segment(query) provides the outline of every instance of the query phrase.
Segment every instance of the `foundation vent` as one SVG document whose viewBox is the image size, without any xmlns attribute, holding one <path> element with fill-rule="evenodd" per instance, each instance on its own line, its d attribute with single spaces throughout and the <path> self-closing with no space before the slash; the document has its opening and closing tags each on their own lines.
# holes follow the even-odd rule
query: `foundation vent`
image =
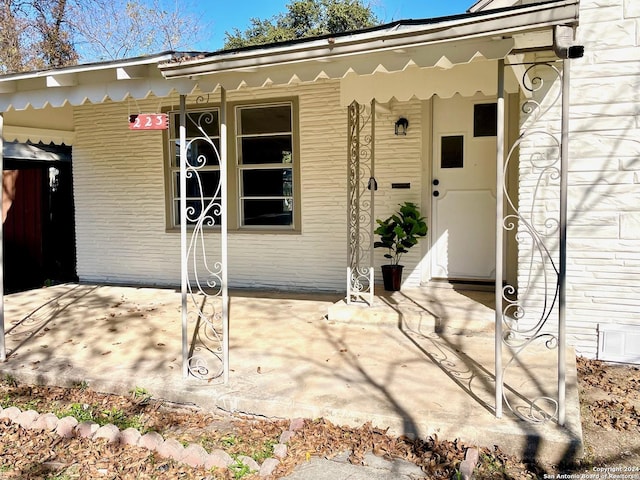
<svg viewBox="0 0 640 480">
<path fill-rule="evenodd" d="M 598 353 L 598 359 L 606 361 L 640 364 L 640 325 L 602 324 L 598 324 L 598 331 L 599 344 Z"/>
</svg>

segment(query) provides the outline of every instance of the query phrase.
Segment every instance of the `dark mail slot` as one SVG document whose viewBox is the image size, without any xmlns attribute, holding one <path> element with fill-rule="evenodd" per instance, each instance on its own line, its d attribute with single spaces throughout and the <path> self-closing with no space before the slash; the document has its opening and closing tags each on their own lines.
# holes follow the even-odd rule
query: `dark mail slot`
<svg viewBox="0 0 640 480">
<path fill-rule="evenodd" d="M 392 183 L 391 185 L 393 189 L 410 189 L 410 183 Z"/>
</svg>

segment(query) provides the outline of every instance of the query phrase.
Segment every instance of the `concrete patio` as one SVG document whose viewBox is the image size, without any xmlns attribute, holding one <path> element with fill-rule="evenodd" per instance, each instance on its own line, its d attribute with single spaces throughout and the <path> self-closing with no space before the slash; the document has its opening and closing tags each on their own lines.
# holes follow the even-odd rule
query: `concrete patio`
<svg viewBox="0 0 640 480">
<path fill-rule="evenodd" d="M 67 284 L 5 296 L 5 324 L 8 359 L 0 368 L 22 382 L 68 385 L 86 382 L 97 391 L 125 393 L 137 386 L 146 389 L 157 398 L 215 409 L 279 418 L 324 417 L 338 424 L 359 425 L 368 421 L 395 434 L 433 435 L 488 446 L 497 445 L 511 453 L 555 462 L 582 454 L 580 415 L 574 353 L 568 348 L 567 403 L 567 425 L 563 428 L 551 421 L 537 426 L 518 419 L 506 406 L 503 419 L 495 419 L 494 380 L 493 293 L 437 288 L 407 289 L 392 295 L 380 294 L 372 308 L 345 306 L 339 294 L 320 294 L 232 291 L 230 305 L 230 383 L 206 382 L 182 378 L 180 293 L 169 289 Z M 521 355 L 506 373 L 506 387 L 511 407 L 525 413 L 533 399 L 544 395 L 556 396 L 556 352 L 537 347 Z"/>
</svg>

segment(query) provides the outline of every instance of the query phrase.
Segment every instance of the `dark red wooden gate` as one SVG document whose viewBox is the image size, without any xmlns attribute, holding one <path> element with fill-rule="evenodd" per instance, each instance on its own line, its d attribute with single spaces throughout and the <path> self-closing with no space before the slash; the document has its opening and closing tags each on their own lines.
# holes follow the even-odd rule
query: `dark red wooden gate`
<svg viewBox="0 0 640 480">
<path fill-rule="evenodd" d="M 74 210 L 71 162 L 50 162 L 8 159 L 4 164 L 6 169 L 3 173 L 4 264 L 5 292 L 11 292 L 40 287 L 44 285 L 69 281 L 77 281 L 75 250 Z"/>
<path fill-rule="evenodd" d="M 5 252 L 4 271 L 8 289 L 13 290 L 42 285 L 44 280 L 43 263 L 43 237 L 42 233 L 43 219 L 43 168 L 28 168 L 17 170 L 8 170 L 4 172 L 4 196 L 3 215 L 6 211 L 6 219 L 4 223 L 4 244 Z"/>
</svg>

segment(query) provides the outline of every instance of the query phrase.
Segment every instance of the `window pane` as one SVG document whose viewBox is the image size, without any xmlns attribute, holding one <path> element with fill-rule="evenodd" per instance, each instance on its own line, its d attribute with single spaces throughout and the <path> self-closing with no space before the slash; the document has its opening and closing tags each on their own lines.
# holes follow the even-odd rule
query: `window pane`
<svg viewBox="0 0 640 480">
<path fill-rule="evenodd" d="M 241 152 L 240 163 L 245 165 L 252 164 L 283 163 L 292 163 L 292 139 L 291 135 L 279 136 L 244 138 L 241 139 Z"/>
<path fill-rule="evenodd" d="M 187 176 L 187 198 L 212 197 L 216 195 L 220 180 L 220 173 L 216 170 L 212 170 L 208 171 L 202 171 L 198 172 L 199 181 L 194 173 L 191 177 Z M 178 198 L 181 194 L 179 186 L 179 172 L 176 171 L 174 181 L 174 190 Z M 202 193 L 200 190 L 200 183 L 202 186 Z"/>
<path fill-rule="evenodd" d="M 478 104 L 474 105 L 474 137 L 497 136 L 497 103 L 490 103 L 488 104 Z"/>
<path fill-rule="evenodd" d="M 187 130 L 186 134 L 188 138 L 200 137 L 203 136 L 202 130 L 206 136 L 213 137 L 219 137 L 219 126 L 218 111 L 216 110 L 209 111 L 187 112 Z M 174 112 L 173 117 L 173 124 L 175 125 L 175 129 L 174 133 L 175 137 L 179 136 L 180 117 L 179 113 Z M 198 128 L 201 127 L 202 131 Z"/>
<path fill-rule="evenodd" d="M 242 178 L 243 196 L 292 196 L 292 169 L 263 169 L 261 170 L 248 170 L 242 171 Z"/>
<path fill-rule="evenodd" d="M 441 168 L 463 168 L 464 137 L 461 135 L 457 136 L 445 136 L 441 138 Z"/>
<path fill-rule="evenodd" d="M 272 225 L 277 226 L 288 225 L 292 225 L 293 219 L 292 210 L 293 212 L 293 203 L 292 199 L 274 200 L 257 200 L 243 199 L 244 225 Z"/>
<path fill-rule="evenodd" d="M 240 133 L 244 135 L 251 134 L 259 134 L 283 132 L 292 132 L 291 117 L 291 105 L 281 105 L 279 106 L 244 108 L 240 109 Z"/>
<path fill-rule="evenodd" d="M 195 140 L 187 144 L 187 161 L 190 166 L 198 167 L 199 166 L 219 166 L 219 161 L 216 152 L 220 153 L 220 144 L 219 139 L 212 139 L 212 142 L 216 149 L 206 140 Z M 179 141 L 175 140 L 175 154 L 173 167 L 179 168 L 180 164 L 180 148 Z"/>
<path fill-rule="evenodd" d="M 220 221 L 219 208 L 216 206 L 220 203 L 218 201 L 211 205 L 211 199 L 204 199 L 204 207 L 207 212 L 207 218 L 205 218 L 203 222 L 205 226 L 216 226 L 220 225 Z M 196 223 L 202 212 L 203 206 L 203 202 L 196 200 L 187 200 L 187 225 L 192 225 Z M 177 199 L 174 203 L 174 225 L 180 225 L 180 203 Z"/>
<path fill-rule="evenodd" d="M 219 162 L 214 150 L 208 142 L 203 140 L 198 140 L 193 142 L 192 142 L 187 151 L 187 162 L 193 166 L 198 165 L 195 163 L 198 159 L 198 155 L 202 155 L 206 165 L 211 166 L 218 166 Z M 180 144 L 179 140 L 175 140 L 174 145 L 174 155 L 172 167 L 179 168 L 180 164 Z M 220 152 L 220 143 L 219 139 L 211 139 L 218 152 Z"/>
</svg>

